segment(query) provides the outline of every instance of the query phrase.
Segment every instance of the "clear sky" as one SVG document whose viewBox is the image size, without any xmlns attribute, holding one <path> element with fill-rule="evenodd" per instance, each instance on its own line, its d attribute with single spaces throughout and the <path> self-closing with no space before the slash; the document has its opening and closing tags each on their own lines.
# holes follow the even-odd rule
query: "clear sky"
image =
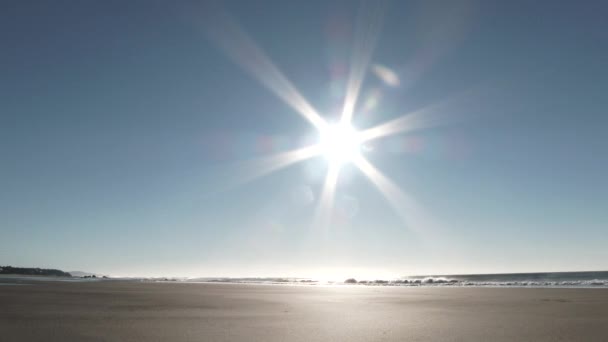
<svg viewBox="0 0 608 342">
<path fill-rule="evenodd" d="M 210 7 L 191 2 L 142 1 L 2 1 L 0 9 L 0 265 L 31 266 L 90 271 L 116 275 L 187 276 L 354 276 L 608 269 L 608 115 L 608 26 L 606 1 L 531 1 L 425 2 L 393 1 L 382 11 L 375 2 L 361 10 L 358 2 L 300 1 L 233 1 Z M 416 203 L 416 208 L 391 203 L 355 165 L 346 162 L 339 173 L 331 219 L 324 225 L 315 220 L 329 163 L 323 157 L 312 158 L 254 179 L 275 155 L 316 140 L 315 128 L 279 95 L 287 89 L 286 79 L 327 120 L 337 120 L 342 112 L 352 58 L 373 49 L 353 114 L 353 126 L 363 130 L 415 111 L 425 127 L 367 142 L 360 153 Z M 254 51 L 267 55 L 266 65 Z"/>
</svg>

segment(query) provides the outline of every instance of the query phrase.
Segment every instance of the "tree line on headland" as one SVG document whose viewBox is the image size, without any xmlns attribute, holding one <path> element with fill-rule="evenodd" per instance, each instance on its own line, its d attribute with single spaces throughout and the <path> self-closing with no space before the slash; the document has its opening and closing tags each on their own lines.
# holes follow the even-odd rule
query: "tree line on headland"
<svg viewBox="0 0 608 342">
<path fill-rule="evenodd" d="M 33 275 L 50 276 L 54 276 L 71 277 L 70 273 L 55 269 L 28 268 L 17 267 L 7 266 L 0 266 L 0 274 L 25 275 Z"/>
</svg>

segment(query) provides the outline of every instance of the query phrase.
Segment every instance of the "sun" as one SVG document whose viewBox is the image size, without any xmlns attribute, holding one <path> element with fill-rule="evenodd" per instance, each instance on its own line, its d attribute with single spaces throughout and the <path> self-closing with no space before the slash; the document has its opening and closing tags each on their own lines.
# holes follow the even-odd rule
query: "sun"
<svg viewBox="0 0 608 342">
<path fill-rule="evenodd" d="M 413 217 L 424 218 L 414 200 L 400 189 L 398 185 L 367 160 L 366 155 L 374 150 L 368 146 L 375 139 L 443 124 L 443 114 L 439 113 L 436 106 L 421 108 L 414 112 L 406 113 L 401 117 L 360 131 L 351 125 L 354 116 L 357 112 L 357 101 L 370 66 L 385 6 L 361 6 L 361 11 L 358 15 L 356 30 L 358 39 L 353 40 L 351 62 L 344 89 L 342 112 L 327 116 L 337 119 L 333 124 L 327 121 L 320 112 L 316 110 L 249 35 L 244 31 L 228 13 L 220 12 L 207 31 L 211 40 L 232 60 L 314 127 L 314 133 L 303 137 L 303 146 L 249 161 L 240 168 L 248 171 L 233 182 L 238 184 L 248 182 L 292 165 L 313 158 L 322 157 L 327 160 L 328 167 L 322 187 L 318 197 L 313 224 L 326 227 L 330 224 L 338 180 L 343 166 L 349 164 L 366 176 L 387 200 L 390 205 L 405 222 L 411 222 Z M 385 82 L 394 86 L 399 85 L 398 74 L 381 67 L 379 73 Z M 372 110 L 374 106 L 365 109 Z"/>
<path fill-rule="evenodd" d="M 322 155 L 332 164 L 341 165 L 354 161 L 360 154 L 361 150 L 361 140 L 357 131 L 350 125 L 342 123 L 329 125 L 320 130 L 320 146 Z"/>
</svg>

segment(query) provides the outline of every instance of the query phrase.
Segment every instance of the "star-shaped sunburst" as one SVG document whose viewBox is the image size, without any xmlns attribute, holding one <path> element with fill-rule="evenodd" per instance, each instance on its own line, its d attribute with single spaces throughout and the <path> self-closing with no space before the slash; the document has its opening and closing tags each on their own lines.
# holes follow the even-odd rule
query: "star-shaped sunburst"
<svg viewBox="0 0 608 342">
<path fill-rule="evenodd" d="M 312 145 L 266 157 L 258 162 L 258 166 L 247 179 L 253 179 L 293 164 L 318 156 L 324 156 L 329 164 L 322 191 L 319 199 L 315 222 L 319 224 L 327 224 L 332 211 L 336 185 L 342 165 L 352 163 L 376 186 L 399 216 L 407 222 L 410 228 L 414 228 L 416 217 L 421 211 L 413 199 L 408 196 L 391 180 L 366 159 L 362 152 L 363 144 L 379 138 L 437 124 L 433 120 L 433 110 L 425 109 L 407 114 L 394 120 L 363 130 L 357 130 L 351 124 L 361 86 L 368 70 L 375 41 L 380 29 L 384 7 L 377 4 L 364 3 L 357 18 L 351 62 L 344 103 L 340 119 L 335 123 L 328 123 L 300 93 L 256 43 L 239 26 L 226 12 L 216 9 L 206 16 L 206 34 L 232 60 L 291 107 L 318 131 L 319 140 Z"/>
</svg>

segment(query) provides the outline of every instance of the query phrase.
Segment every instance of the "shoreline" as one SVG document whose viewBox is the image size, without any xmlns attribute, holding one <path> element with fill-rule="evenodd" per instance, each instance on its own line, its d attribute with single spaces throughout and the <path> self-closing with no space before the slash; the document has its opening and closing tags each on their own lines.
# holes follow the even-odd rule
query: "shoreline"
<svg viewBox="0 0 608 342">
<path fill-rule="evenodd" d="M 138 278 L 96 278 L 44 276 L 0 275 L 0 285 L 8 285 L 31 281 L 32 283 L 48 282 L 85 283 L 108 282 L 158 283 L 179 284 L 210 284 L 233 285 L 263 285 L 317 287 L 348 287 L 413 288 L 421 287 L 422 288 L 551 288 L 594 289 L 608 289 L 608 280 L 593 280 L 599 282 L 596 284 L 583 284 L 579 285 L 567 284 L 553 284 L 547 285 L 535 283 L 536 284 L 504 284 L 451 282 L 437 283 L 397 283 L 389 281 L 381 283 L 359 283 L 351 284 L 343 282 L 332 282 L 312 281 L 308 282 L 294 281 L 245 281 L 237 280 L 233 281 L 173 280 L 169 280 Z M 8 283 L 2 281 L 9 281 Z"/>
</svg>

